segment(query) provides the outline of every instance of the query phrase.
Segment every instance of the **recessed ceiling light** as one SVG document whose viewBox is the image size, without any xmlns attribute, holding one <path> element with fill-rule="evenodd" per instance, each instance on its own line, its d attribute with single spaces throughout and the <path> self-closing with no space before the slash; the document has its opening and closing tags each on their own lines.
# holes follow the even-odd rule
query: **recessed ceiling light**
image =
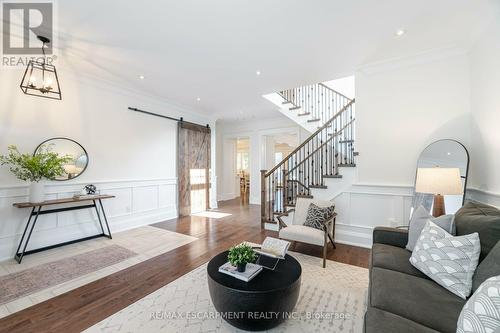
<svg viewBox="0 0 500 333">
<path fill-rule="evenodd" d="M 145 77 L 144 75 L 138 75 L 138 78 L 142 80 L 146 78 Z"/>
<path fill-rule="evenodd" d="M 406 32 L 405 30 L 401 29 L 400 29 L 396 31 L 396 36 L 403 36 Z"/>
<path fill-rule="evenodd" d="M 202 100 L 201 99 L 200 97 L 196 97 L 198 98 L 196 99 L 198 102 Z"/>
<path fill-rule="evenodd" d="M 256 73 L 257 76 L 260 76 L 261 75 L 261 71 L 259 70 L 257 70 Z"/>
</svg>

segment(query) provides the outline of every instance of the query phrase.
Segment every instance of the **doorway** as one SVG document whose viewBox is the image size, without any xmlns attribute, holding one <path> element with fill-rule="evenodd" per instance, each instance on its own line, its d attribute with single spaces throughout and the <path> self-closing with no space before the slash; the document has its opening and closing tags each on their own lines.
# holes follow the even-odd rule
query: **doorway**
<svg viewBox="0 0 500 333">
<path fill-rule="evenodd" d="M 249 199 L 250 189 L 250 138 L 237 138 L 236 143 L 236 160 L 237 182 L 238 188 L 237 193 L 239 193 L 242 203 L 248 203 Z"/>
</svg>

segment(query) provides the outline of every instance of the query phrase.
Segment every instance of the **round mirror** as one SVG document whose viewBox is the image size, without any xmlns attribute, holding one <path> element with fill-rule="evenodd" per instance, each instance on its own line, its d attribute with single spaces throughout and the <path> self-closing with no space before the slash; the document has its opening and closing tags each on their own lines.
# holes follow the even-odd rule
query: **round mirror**
<svg viewBox="0 0 500 333">
<path fill-rule="evenodd" d="M 464 204 L 468 172 L 469 162 L 469 155 L 467 150 L 464 145 L 457 141 L 448 139 L 444 139 L 435 142 L 426 147 L 420 155 L 417 164 L 413 202 L 412 203 L 412 212 L 421 205 L 430 212 L 434 210 L 436 202 L 435 197 L 442 194 L 444 207 L 443 210 L 446 214 L 453 214 Z M 431 192 L 442 191 L 442 193 L 421 193 L 424 192 Z M 454 190 L 450 190 L 453 186 Z"/>
<path fill-rule="evenodd" d="M 77 142 L 71 139 L 65 138 L 52 138 L 41 143 L 35 150 L 35 154 L 41 149 L 47 149 L 62 156 L 68 155 L 73 159 L 64 166 L 65 173 L 55 178 L 54 180 L 61 181 L 69 180 L 77 177 L 84 172 L 88 165 L 88 155 L 85 149 Z"/>
</svg>

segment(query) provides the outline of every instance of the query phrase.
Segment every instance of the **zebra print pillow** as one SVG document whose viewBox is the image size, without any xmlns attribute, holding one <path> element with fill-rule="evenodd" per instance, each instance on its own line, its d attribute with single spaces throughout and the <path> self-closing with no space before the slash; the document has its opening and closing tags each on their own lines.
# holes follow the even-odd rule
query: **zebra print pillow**
<svg viewBox="0 0 500 333">
<path fill-rule="evenodd" d="M 308 208 L 306 220 L 304 226 L 315 228 L 320 230 L 324 230 L 324 224 L 333 214 L 335 209 L 335 205 L 327 207 L 320 207 L 311 202 Z"/>
</svg>

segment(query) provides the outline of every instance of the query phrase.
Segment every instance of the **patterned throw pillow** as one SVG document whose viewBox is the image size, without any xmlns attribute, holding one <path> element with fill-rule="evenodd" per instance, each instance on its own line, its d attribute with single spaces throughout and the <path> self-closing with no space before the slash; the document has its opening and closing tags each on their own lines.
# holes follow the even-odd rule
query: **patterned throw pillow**
<svg viewBox="0 0 500 333">
<path fill-rule="evenodd" d="M 475 333 L 500 332 L 500 276 L 496 276 L 488 279 L 480 285 L 480 286 L 469 299 L 463 308 L 460 314 L 457 325 L 457 333 Z"/>
<path fill-rule="evenodd" d="M 433 223 L 428 221 L 420 236 L 409 260 L 411 264 L 421 271 L 430 278 L 451 292 L 464 299 L 471 294 L 472 283 L 472 277 L 478 264 L 481 247 L 478 233 L 454 237 Z"/>
<path fill-rule="evenodd" d="M 304 226 L 315 228 L 320 230 L 324 230 L 324 223 L 334 214 L 335 205 L 327 207 L 320 207 L 311 202 L 308 208 L 306 220 Z"/>
</svg>

